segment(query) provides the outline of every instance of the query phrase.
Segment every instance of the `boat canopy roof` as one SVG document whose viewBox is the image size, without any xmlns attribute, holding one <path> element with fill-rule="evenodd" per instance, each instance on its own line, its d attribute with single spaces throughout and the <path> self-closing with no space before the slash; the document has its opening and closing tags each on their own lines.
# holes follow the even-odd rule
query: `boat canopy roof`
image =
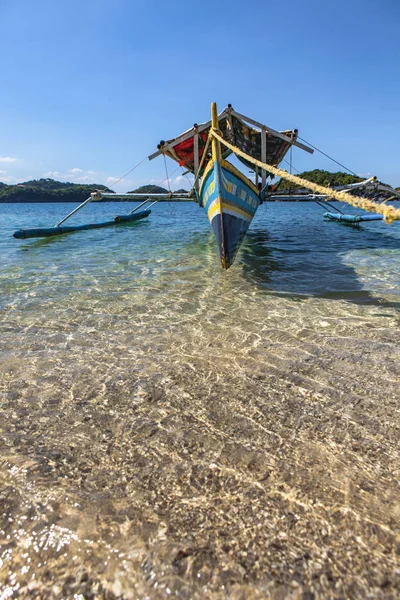
<svg viewBox="0 0 400 600">
<path fill-rule="evenodd" d="M 296 145 L 309 152 L 314 152 L 311 148 L 297 142 L 297 130 L 291 130 L 280 132 L 274 130 L 236 112 L 229 105 L 218 117 L 219 129 L 223 138 L 228 142 L 234 145 L 251 157 L 275 166 L 282 160 L 291 145 Z M 170 157 L 193 174 L 196 170 L 195 145 L 198 144 L 198 162 L 201 162 L 205 150 L 211 123 L 210 121 L 199 125 L 195 124 L 192 128 L 175 138 L 160 142 L 157 152 L 149 156 L 150 161 L 161 153 Z M 262 130 L 266 131 L 266 146 L 264 157 L 262 150 Z M 227 157 L 232 151 L 223 149 L 223 156 Z M 254 167 L 244 159 L 239 158 L 247 166 Z M 210 145 L 206 152 L 211 159 L 211 149 Z"/>
</svg>

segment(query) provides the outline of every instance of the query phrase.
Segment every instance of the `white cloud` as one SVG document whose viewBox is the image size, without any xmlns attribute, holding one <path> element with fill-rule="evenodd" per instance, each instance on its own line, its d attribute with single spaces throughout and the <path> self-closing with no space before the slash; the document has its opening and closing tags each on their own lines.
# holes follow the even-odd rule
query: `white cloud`
<svg viewBox="0 0 400 600">
<path fill-rule="evenodd" d="M 1 176 L 1 179 L 2 183 L 11 184 L 17 183 L 19 180 L 16 178 L 12 176 Z"/>
<path fill-rule="evenodd" d="M 85 176 L 74 178 L 74 182 L 79 182 L 83 183 L 87 182 L 96 183 L 93 181 L 93 177 L 87 175 Z"/>
<path fill-rule="evenodd" d="M 56 171 L 50 171 L 43 174 L 43 177 L 48 178 L 53 178 L 62 177 L 62 174 Z"/>
<path fill-rule="evenodd" d="M 108 176 L 105 181 L 105 185 L 116 191 L 120 193 L 124 193 L 128 190 L 132 190 L 136 188 L 143 184 L 135 180 L 128 179 L 124 178 L 122 181 L 119 177 Z M 144 182 L 147 184 L 149 181 Z M 118 182 L 115 186 L 115 184 L 118 180 Z"/>
<path fill-rule="evenodd" d="M 75 168 L 69 169 L 64 172 L 54 171 L 49 171 L 43 174 L 43 177 L 55 179 L 59 180 L 80 183 L 96 183 L 95 178 L 97 172 L 92 170 L 86 171 L 77 167 Z"/>
<path fill-rule="evenodd" d="M 5 163 L 12 163 L 17 161 L 18 160 L 17 158 L 9 157 L 5 156 L 7 157 L 0 157 L 0 162 Z"/>
<path fill-rule="evenodd" d="M 193 182 L 193 177 L 180 175 L 170 181 L 171 189 L 184 189 L 188 190 L 192 188 Z"/>
<path fill-rule="evenodd" d="M 0 175 L 7 175 L 7 171 L 1 170 L 0 171 Z"/>
</svg>

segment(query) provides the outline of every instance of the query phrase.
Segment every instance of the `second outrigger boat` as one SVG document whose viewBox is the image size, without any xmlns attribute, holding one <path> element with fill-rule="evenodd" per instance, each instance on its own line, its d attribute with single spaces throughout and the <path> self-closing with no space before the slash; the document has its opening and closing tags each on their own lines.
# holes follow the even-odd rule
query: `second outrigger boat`
<svg viewBox="0 0 400 600">
<path fill-rule="evenodd" d="M 256 167 L 254 183 L 226 159 L 233 152 L 221 147 L 219 140 L 209 134 L 213 132 L 218 134 L 227 142 L 242 150 L 250 159 L 238 158 L 248 168 L 254 169 L 251 158 L 276 166 L 281 162 L 292 145 L 297 146 L 308 152 L 313 153 L 312 149 L 297 141 L 298 131 L 294 130 L 279 132 L 272 129 L 238 113 L 230 105 L 218 116 L 216 103 L 212 103 L 212 120 L 201 125 L 195 124 L 193 128 L 174 139 L 160 142 L 157 152 L 148 158 L 152 159 L 163 154 L 173 159 L 195 176 L 195 184 L 193 190 L 199 203 L 205 210 L 212 226 L 218 243 L 222 267 L 228 269 L 232 264 L 255 213 L 267 194 L 273 191 L 273 187 L 266 182 L 275 176 L 264 169 Z"/>
</svg>

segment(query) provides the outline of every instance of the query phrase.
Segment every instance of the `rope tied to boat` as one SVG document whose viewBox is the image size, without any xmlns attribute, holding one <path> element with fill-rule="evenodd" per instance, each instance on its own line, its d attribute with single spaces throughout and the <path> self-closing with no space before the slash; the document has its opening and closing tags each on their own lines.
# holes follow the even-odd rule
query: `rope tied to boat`
<svg viewBox="0 0 400 600">
<path fill-rule="evenodd" d="M 281 177 L 298 185 L 334 199 L 341 202 L 345 202 L 357 208 L 361 208 L 369 212 L 374 212 L 383 215 L 385 222 L 389 224 L 396 220 L 400 220 L 400 210 L 386 204 L 380 204 L 364 197 L 356 197 L 344 191 L 337 191 L 294 175 L 290 174 L 286 171 L 272 165 L 263 162 L 250 156 L 225 140 L 222 136 L 218 135 L 215 131 L 210 131 L 211 135 L 235 154 L 244 158 L 255 165 L 274 174 L 276 176 Z"/>
</svg>

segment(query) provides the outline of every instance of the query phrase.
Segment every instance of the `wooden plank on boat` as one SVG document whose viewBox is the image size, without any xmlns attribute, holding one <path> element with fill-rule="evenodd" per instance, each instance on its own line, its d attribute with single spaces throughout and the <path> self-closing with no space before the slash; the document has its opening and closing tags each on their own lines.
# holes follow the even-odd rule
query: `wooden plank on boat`
<svg viewBox="0 0 400 600">
<path fill-rule="evenodd" d="M 109 198 L 115 200 L 120 199 L 125 201 L 145 198 L 146 199 L 156 199 L 160 202 L 179 202 L 196 201 L 196 199 L 188 194 L 183 194 L 155 193 L 157 194 L 149 193 L 133 193 L 131 194 L 103 194 L 103 198 Z M 141 203 L 145 205 L 145 202 Z"/>
</svg>

